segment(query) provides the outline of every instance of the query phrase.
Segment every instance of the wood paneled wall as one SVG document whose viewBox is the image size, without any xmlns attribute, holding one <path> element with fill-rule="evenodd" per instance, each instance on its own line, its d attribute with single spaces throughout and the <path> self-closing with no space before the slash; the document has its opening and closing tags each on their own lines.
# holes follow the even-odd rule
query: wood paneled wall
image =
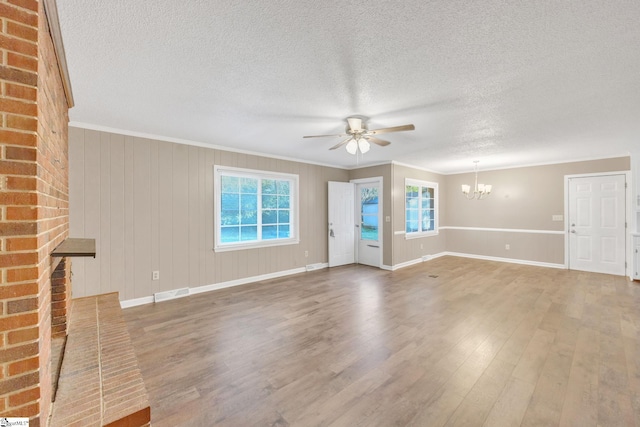
<svg viewBox="0 0 640 427">
<path fill-rule="evenodd" d="M 424 256 L 435 255 L 446 251 L 446 234 L 441 230 L 438 235 L 411 239 L 407 239 L 404 233 L 406 225 L 405 220 L 405 180 L 406 178 L 438 183 L 438 204 L 439 226 L 444 225 L 447 209 L 446 176 L 397 164 L 392 164 L 392 184 L 391 188 L 392 194 L 397 196 L 393 199 L 392 221 L 393 227 L 393 266 L 416 260 Z"/>
<path fill-rule="evenodd" d="M 222 283 L 300 268 L 310 264 L 327 262 L 327 182 L 383 176 L 384 217 L 390 216 L 392 222 L 384 224 L 384 266 L 397 266 L 414 262 L 425 256 L 454 252 L 484 257 L 511 258 L 525 262 L 562 264 L 564 259 L 563 235 L 554 234 L 535 234 L 539 230 L 562 230 L 562 222 L 550 223 L 551 214 L 563 214 L 563 178 L 565 174 L 597 172 L 629 169 L 629 158 L 621 158 L 484 172 L 480 174 L 494 186 L 494 194 L 481 202 L 466 200 L 459 192 L 460 183 L 472 180 L 472 174 L 442 175 L 395 163 L 348 171 L 340 169 L 78 128 L 70 128 L 70 228 L 72 237 L 97 238 L 97 259 L 80 259 L 73 262 L 73 288 L 75 297 L 118 291 L 122 300 L 150 297 L 154 292 Z M 298 174 L 300 178 L 300 244 L 285 246 L 217 253 L 213 252 L 213 164 Z M 439 235 L 407 240 L 404 234 L 404 187 L 406 178 L 437 182 L 439 186 L 439 224 L 442 228 Z M 535 233 L 518 233 L 484 230 L 485 227 L 530 229 Z M 545 182 L 544 191 L 531 191 L 540 182 Z M 160 270 L 160 280 L 152 281 L 153 270 Z M 512 246 L 505 252 L 505 242 Z"/>
<path fill-rule="evenodd" d="M 310 264 L 327 262 L 327 181 L 349 181 L 349 171 L 270 158 L 71 127 L 69 139 L 70 173 L 70 234 L 74 237 L 96 238 L 97 254 L 96 259 L 78 259 L 73 262 L 73 289 L 75 297 L 118 291 L 122 301 L 151 296 L 155 292 L 187 287 L 197 287 L 295 269 Z M 213 251 L 214 204 L 213 195 L 213 164 L 260 170 L 298 174 L 300 178 L 300 244 L 217 253 Z M 152 281 L 153 270 L 160 271 L 160 280 Z"/>
</svg>

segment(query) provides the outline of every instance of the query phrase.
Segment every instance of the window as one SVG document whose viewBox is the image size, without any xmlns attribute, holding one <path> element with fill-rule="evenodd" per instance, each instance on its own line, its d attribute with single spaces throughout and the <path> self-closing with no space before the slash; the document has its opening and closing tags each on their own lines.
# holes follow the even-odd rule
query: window
<svg viewBox="0 0 640 427">
<path fill-rule="evenodd" d="M 298 213 L 298 175 L 282 174 L 218 166 L 214 166 L 215 218 L 215 250 L 219 251 L 298 243 L 297 223 Z"/>
<path fill-rule="evenodd" d="M 437 203 L 438 197 L 438 184 L 436 183 L 407 179 L 405 181 L 405 204 L 406 220 L 405 224 L 406 238 L 419 237 L 430 235 L 434 235 L 438 233 Z"/>
</svg>

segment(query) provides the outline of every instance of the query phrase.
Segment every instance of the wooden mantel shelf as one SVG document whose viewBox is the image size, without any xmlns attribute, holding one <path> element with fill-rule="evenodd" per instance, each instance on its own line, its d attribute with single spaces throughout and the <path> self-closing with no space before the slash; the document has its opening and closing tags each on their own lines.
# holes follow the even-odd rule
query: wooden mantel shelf
<svg viewBox="0 0 640 427">
<path fill-rule="evenodd" d="M 66 238 L 51 254 L 52 257 L 96 257 L 96 248 L 95 239 L 71 238 Z"/>
</svg>

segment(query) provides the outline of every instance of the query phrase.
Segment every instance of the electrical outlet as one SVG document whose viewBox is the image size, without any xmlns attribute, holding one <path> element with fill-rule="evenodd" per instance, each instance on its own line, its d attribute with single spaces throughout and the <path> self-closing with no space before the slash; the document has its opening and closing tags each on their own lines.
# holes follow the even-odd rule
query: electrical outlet
<svg viewBox="0 0 640 427">
<path fill-rule="evenodd" d="M 308 250 L 305 250 L 304 254 L 305 258 L 308 257 L 309 253 L 308 254 Z"/>
<path fill-rule="evenodd" d="M 510 250 L 510 244 L 506 244 L 505 246 L 505 250 Z"/>
<path fill-rule="evenodd" d="M 385 222 L 390 222 L 390 216 L 386 216 L 385 218 Z M 640 200 L 639 203 L 640 205 Z"/>
<path fill-rule="evenodd" d="M 424 249 L 423 246 L 423 244 L 420 244 L 420 249 Z"/>
<path fill-rule="evenodd" d="M 152 280 L 159 280 L 159 271 L 153 271 L 152 274 Z"/>
</svg>

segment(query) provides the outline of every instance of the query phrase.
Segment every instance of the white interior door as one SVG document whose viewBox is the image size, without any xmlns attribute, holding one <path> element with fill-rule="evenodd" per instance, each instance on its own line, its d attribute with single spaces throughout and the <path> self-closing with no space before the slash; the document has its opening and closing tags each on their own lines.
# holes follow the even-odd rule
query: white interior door
<svg viewBox="0 0 640 427">
<path fill-rule="evenodd" d="M 356 202 L 357 216 L 355 229 L 357 245 L 357 263 L 362 264 L 379 267 L 381 263 L 382 239 L 381 202 L 382 194 L 381 194 L 379 182 L 367 182 L 356 184 Z"/>
<path fill-rule="evenodd" d="M 568 205 L 569 231 L 569 269 L 620 275 L 625 275 L 625 175 L 607 175 L 598 176 L 569 178 L 569 201 Z"/>
<path fill-rule="evenodd" d="M 355 185 L 351 183 L 335 182 L 328 182 L 328 216 L 329 228 L 328 233 L 329 267 L 355 263 L 354 231 L 355 227 L 354 205 Z"/>
</svg>

